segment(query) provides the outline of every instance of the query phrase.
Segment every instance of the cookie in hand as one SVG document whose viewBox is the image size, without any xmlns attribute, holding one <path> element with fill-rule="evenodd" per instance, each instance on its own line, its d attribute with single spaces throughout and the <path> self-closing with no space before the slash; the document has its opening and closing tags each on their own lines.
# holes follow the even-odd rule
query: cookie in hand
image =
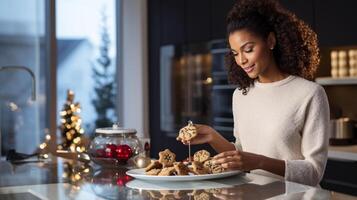
<svg viewBox="0 0 357 200">
<path fill-rule="evenodd" d="M 179 140 L 184 141 L 189 141 L 195 137 L 197 136 L 197 130 L 195 126 L 193 125 L 192 121 L 189 121 L 188 125 L 180 129 L 179 134 L 179 136 L 175 139 Z"/>
</svg>

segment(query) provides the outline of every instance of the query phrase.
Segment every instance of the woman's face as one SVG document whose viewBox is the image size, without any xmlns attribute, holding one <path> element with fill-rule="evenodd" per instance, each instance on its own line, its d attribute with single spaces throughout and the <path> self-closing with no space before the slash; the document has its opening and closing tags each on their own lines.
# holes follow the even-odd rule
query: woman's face
<svg viewBox="0 0 357 200">
<path fill-rule="evenodd" d="M 250 78 L 254 79 L 259 76 L 263 76 L 268 70 L 270 65 L 274 64 L 274 60 L 273 55 L 271 50 L 275 44 L 275 38 L 271 38 L 272 34 L 269 35 L 267 40 L 265 40 L 261 37 L 258 37 L 257 35 L 250 32 L 244 29 L 233 32 L 229 36 L 229 43 L 231 48 L 231 52 L 234 57 L 236 62 L 247 74 Z"/>
</svg>

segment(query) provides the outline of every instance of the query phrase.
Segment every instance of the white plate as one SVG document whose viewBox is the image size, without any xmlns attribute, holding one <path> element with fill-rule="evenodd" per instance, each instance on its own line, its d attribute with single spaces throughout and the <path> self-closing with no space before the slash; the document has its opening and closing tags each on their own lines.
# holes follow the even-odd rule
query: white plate
<svg viewBox="0 0 357 200">
<path fill-rule="evenodd" d="M 135 178 L 143 180 L 160 181 L 195 181 L 202 180 L 215 179 L 227 177 L 239 174 L 242 172 L 237 170 L 235 171 L 229 171 L 215 174 L 195 175 L 174 176 L 158 176 L 146 175 L 145 173 L 145 169 L 143 168 L 141 169 L 133 169 L 126 172 L 126 174 Z"/>
<path fill-rule="evenodd" d="M 152 181 L 146 180 L 134 179 L 126 183 L 126 187 L 134 189 L 147 190 L 153 190 L 157 191 L 164 190 L 196 190 L 207 189 L 228 188 L 243 184 L 251 181 L 244 176 L 238 175 L 240 176 L 233 176 L 220 179 L 207 180 L 195 181 Z"/>
</svg>

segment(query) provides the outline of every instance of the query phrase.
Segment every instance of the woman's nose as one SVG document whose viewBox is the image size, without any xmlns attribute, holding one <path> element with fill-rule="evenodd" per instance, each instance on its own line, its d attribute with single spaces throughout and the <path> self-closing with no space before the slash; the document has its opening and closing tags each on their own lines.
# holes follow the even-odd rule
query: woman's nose
<svg viewBox="0 0 357 200">
<path fill-rule="evenodd" d="M 239 61 L 240 65 L 242 65 L 246 63 L 247 61 L 247 60 L 243 54 L 240 54 L 239 57 Z"/>
</svg>

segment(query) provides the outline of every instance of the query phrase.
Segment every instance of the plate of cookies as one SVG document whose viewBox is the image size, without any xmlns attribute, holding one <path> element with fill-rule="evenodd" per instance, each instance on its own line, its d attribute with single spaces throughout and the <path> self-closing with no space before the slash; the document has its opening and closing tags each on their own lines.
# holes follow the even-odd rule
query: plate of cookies
<svg viewBox="0 0 357 200">
<path fill-rule="evenodd" d="M 159 160 L 151 160 L 151 163 L 145 168 L 137 169 L 133 169 L 126 172 L 126 174 L 132 177 L 143 180 L 162 181 L 192 181 L 214 179 L 227 177 L 239 174 L 242 172 L 238 170 L 234 171 L 226 171 L 221 165 L 217 165 L 212 163 L 212 158 L 209 152 L 205 150 L 198 151 L 194 154 L 192 162 L 184 162 L 176 161 L 176 155 L 168 149 L 164 149 L 166 150 L 159 152 Z"/>
</svg>

